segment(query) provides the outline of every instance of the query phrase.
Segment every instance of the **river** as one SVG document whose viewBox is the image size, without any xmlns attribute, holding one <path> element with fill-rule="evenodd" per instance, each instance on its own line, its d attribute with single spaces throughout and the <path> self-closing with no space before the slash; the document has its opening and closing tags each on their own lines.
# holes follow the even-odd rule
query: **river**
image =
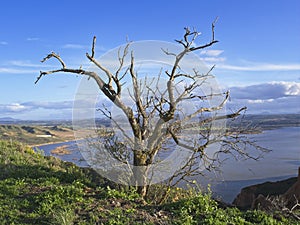
<svg viewBox="0 0 300 225">
<path fill-rule="evenodd" d="M 276 181 L 295 176 L 297 176 L 298 167 L 300 166 L 300 127 L 287 127 L 273 130 L 266 130 L 259 134 L 251 135 L 251 138 L 255 139 L 258 144 L 273 151 L 266 154 L 258 161 L 251 160 L 241 161 L 236 161 L 232 159 L 227 160 L 222 167 L 222 174 L 218 174 L 213 176 L 212 186 L 212 190 L 215 196 L 222 198 L 226 202 L 231 203 L 242 187 L 267 181 Z M 60 155 L 55 155 L 63 160 L 72 162 L 82 167 L 88 166 L 89 165 L 85 162 L 77 148 L 76 141 L 71 141 L 62 143 L 39 146 L 38 148 L 44 151 L 45 155 L 52 155 L 50 151 L 62 145 L 68 145 L 68 150 L 70 150 L 72 154 Z"/>
</svg>

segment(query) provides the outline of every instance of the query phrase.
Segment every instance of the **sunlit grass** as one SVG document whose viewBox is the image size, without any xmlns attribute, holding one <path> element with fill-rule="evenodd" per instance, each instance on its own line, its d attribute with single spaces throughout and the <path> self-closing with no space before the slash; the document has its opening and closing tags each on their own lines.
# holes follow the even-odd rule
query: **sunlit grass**
<svg viewBox="0 0 300 225">
<path fill-rule="evenodd" d="M 105 180 L 91 170 L 80 168 L 71 163 L 65 163 L 55 157 L 46 157 L 40 152 L 36 153 L 28 146 L 17 142 L 9 141 L 0 141 L 0 218 L 1 224 L 106 224 L 295 224 L 294 220 L 285 218 L 278 215 L 274 220 L 273 215 L 258 211 L 251 211 L 243 212 L 235 208 L 220 206 L 218 202 L 212 199 L 210 191 L 203 193 L 197 189 L 184 190 L 180 188 L 171 188 L 169 196 L 163 204 L 158 204 L 155 198 L 161 198 L 159 191 L 164 190 L 164 186 L 158 186 L 152 190 L 147 201 L 142 200 L 136 192 L 134 188 L 117 186 Z"/>
</svg>

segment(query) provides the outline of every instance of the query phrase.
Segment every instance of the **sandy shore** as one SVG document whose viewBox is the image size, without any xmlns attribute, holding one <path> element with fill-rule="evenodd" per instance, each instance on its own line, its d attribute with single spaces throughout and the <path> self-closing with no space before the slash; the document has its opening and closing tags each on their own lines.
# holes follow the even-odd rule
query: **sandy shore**
<svg viewBox="0 0 300 225">
<path fill-rule="evenodd" d="M 66 142 L 75 141 L 77 140 L 75 139 L 72 139 L 68 140 L 60 141 L 54 142 L 56 141 L 50 142 L 49 142 L 33 145 L 29 145 L 31 148 L 36 147 L 45 146 L 43 145 L 58 144 L 62 144 Z"/>
</svg>

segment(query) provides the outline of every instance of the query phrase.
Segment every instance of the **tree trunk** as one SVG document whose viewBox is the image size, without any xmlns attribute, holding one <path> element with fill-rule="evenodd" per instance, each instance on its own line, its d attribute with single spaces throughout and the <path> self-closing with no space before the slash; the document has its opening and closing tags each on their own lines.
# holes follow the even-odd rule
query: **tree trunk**
<svg viewBox="0 0 300 225">
<path fill-rule="evenodd" d="M 147 159 L 147 155 L 138 150 L 134 152 L 134 168 L 133 173 L 134 171 L 134 177 L 137 189 L 137 191 L 143 198 L 146 196 L 148 188 L 147 181 L 147 171 L 148 171 L 146 163 Z"/>
</svg>

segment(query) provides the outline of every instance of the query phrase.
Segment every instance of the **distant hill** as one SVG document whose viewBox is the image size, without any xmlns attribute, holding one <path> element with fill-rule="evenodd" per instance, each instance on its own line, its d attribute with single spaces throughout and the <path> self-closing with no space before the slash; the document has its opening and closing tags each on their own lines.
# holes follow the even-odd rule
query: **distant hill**
<svg viewBox="0 0 300 225">
<path fill-rule="evenodd" d="M 265 115 L 267 114 L 262 114 L 260 115 L 247 115 L 241 119 L 242 123 L 251 123 L 252 126 L 256 126 L 261 128 L 262 130 L 275 129 L 286 127 L 299 127 L 300 125 L 300 114 L 273 114 Z"/>
<path fill-rule="evenodd" d="M 21 120 L 10 117 L 2 117 L 0 120 L 0 139 L 11 140 L 17 140 L 32 145 L 54 142 L 66 141 L 74 139 L 74 134 L 72 128 L 72 120 L 44 120 L 39 121 Z M 241 116 L 237 119 L 228 121 L 227 126 L 228 128 L 239 129 L 247 129 L 252 130 L 256 133 L 265 130 L 276 129 L 286 127 L 300 127 L 300 114 L 261 114 L 259 115 L 249 115 Z M 110 127 L 111 121 L 105 118 L 97 118 L 95 122 L 97 127 Z"/>
<path fill-rule="evenodd" d="M 70 140 L 74 139 L 73 129 L 61 126 L 43 126 L 31 125 L 25 124 L 27 125 L 9 124 L 0 124 L 0 139 L 5 140 L 14 140 L 22 142 L 31 145 L 37 145 L 46 143 L 59 142 Z"/>
<path fill-rule="evenodd" d="M 0 123 L 7 122 L 11 122 L 9 123 L 13 122 L 17 122 L 21 121 L 21 120 L 10 117 L 1 117 L 0 119 Z"/>
</svg>

